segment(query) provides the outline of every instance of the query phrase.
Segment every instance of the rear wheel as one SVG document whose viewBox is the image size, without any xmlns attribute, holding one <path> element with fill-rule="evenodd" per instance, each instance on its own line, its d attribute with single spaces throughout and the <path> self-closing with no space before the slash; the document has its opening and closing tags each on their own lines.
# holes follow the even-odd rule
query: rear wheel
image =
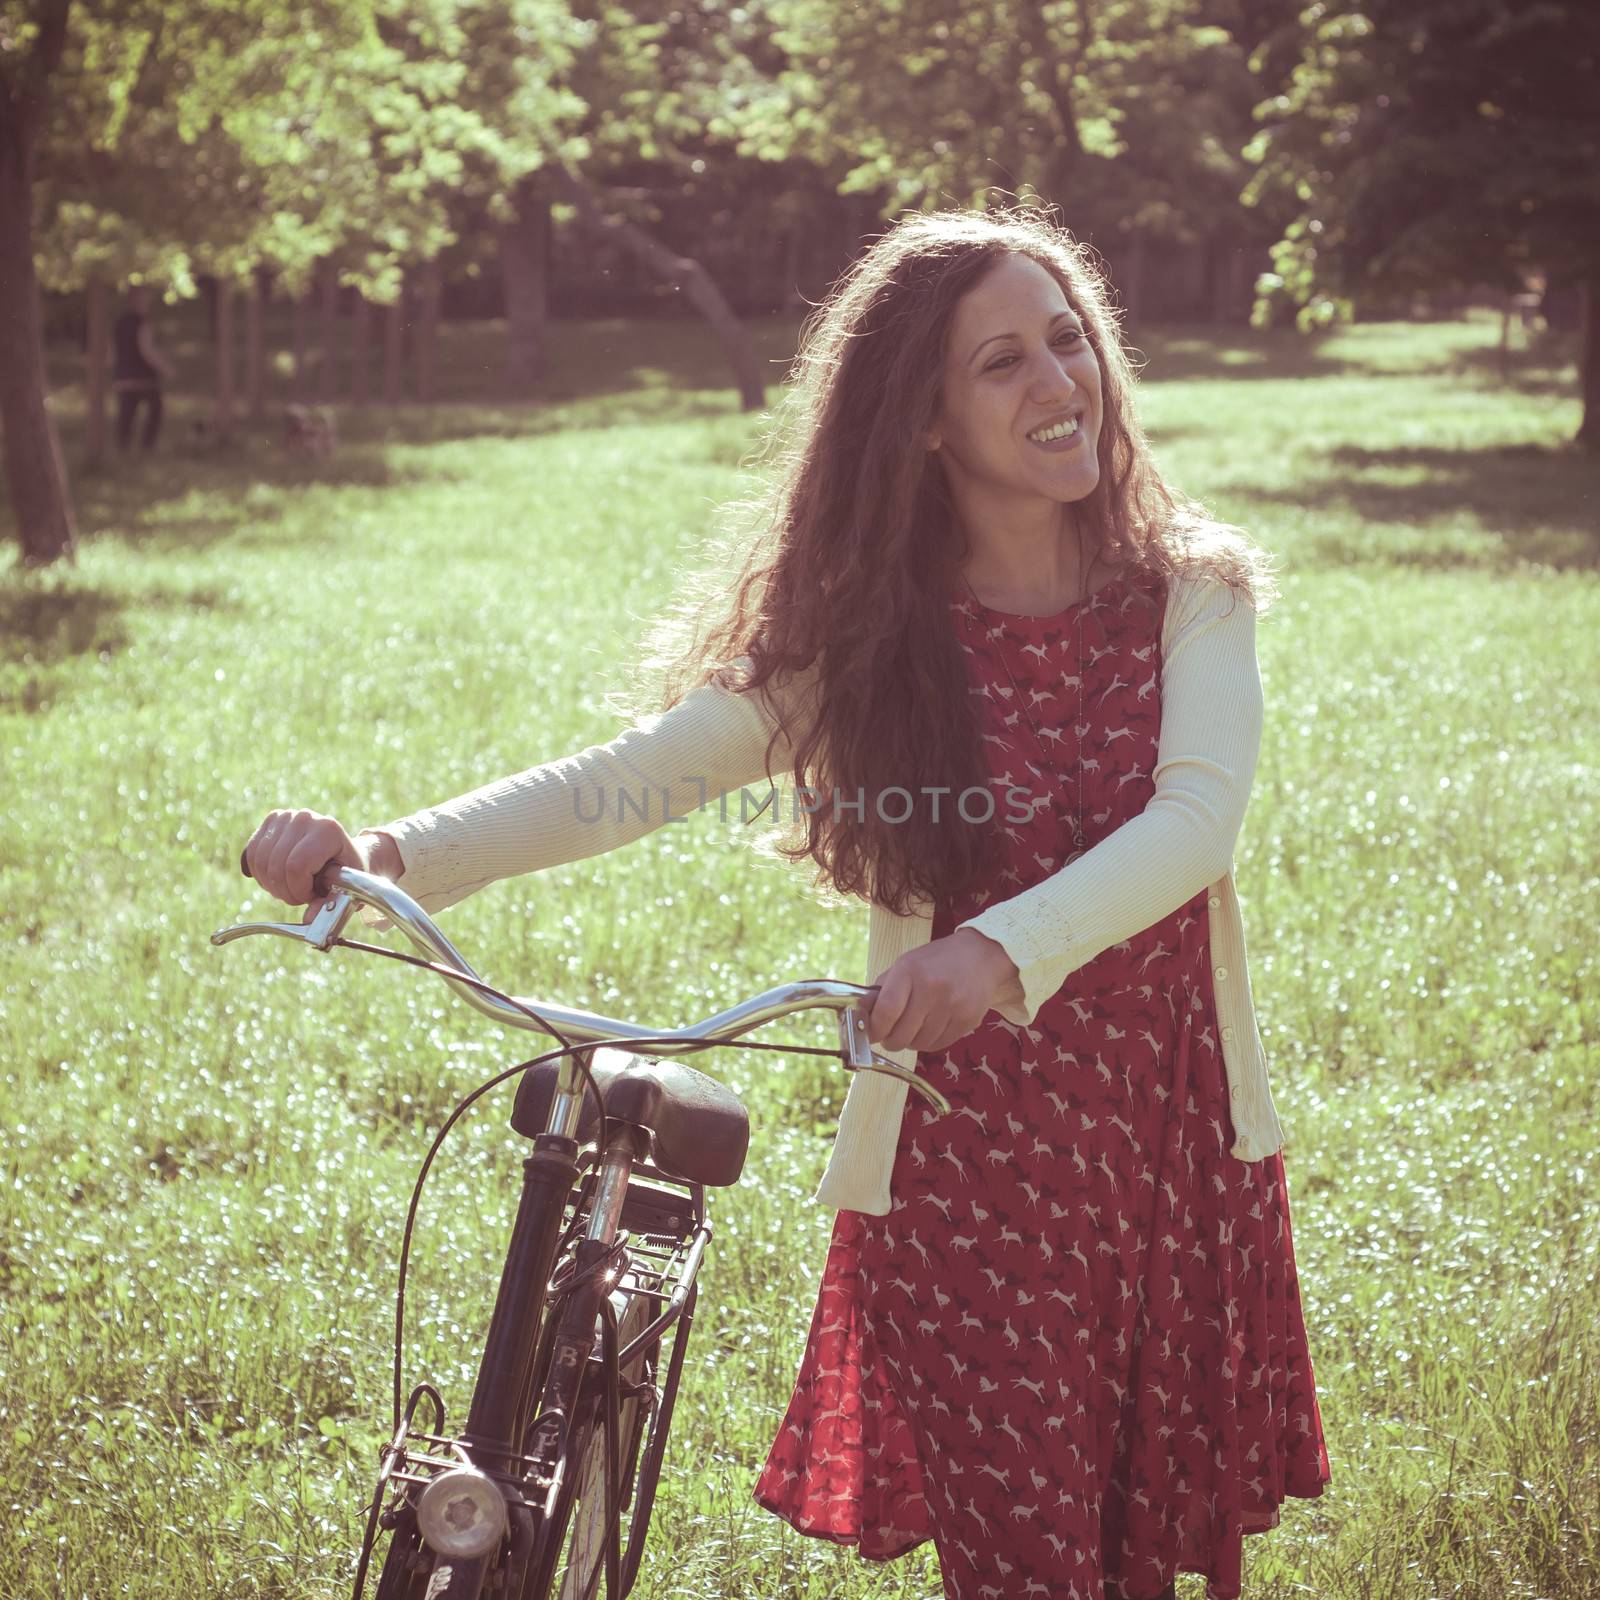
<svg viewBox="0 0 1600 1600">
<path fill-rule="evenodd" d="M 605 1493 L 606 1445 L 603 1421 L 603 1387 L 599 1367 L 594 1366 L 572 1431 L 568 1468 L 574 1489 L 568 1498 L 568 1519 L 550 1591 L 553 1600 L 596 1600 L 604 1591 L 604 1566 L 607 1534 Z M 645 1411 L 641 1398 L 623 1398 L 619 1406 L 618 1453 L 620 1481 L 618 1497 L 619 1519 L 629 1501 Z M 628 1296 L 618 1315 L 617 1346 L 619 1353 L 653 1319 L 652 1302 L 637 1294 Z M 621 1384 L 638 1383 L 654 1366 L 658 1343 L 645 1348 L 618 1370 Z"/>
</svg>

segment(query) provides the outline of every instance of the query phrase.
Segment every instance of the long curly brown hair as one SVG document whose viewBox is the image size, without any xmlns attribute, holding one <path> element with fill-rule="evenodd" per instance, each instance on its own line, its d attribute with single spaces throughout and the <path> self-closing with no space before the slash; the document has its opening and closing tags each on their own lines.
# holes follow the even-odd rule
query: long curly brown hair
<svg viewBox="0 0 1600 1600">
<path fill-rule="evenodd" d="M 1028 256 L 1052 273 L 1083 323 L 1102 371 L 1098 486 L 1072 508 L 1089 554 L 1112 566 L 1166 574 L 1210 572 L 1264 611 L 1278 592 L 1265 551 L 1161 479 L 1133 410 L 1134 373 L 1105 282 L 1090 255 L 1043 207 L 1021 206 L 998 212 L 954 210 L 909 216 L 875 239 L 807 319 L 785 397 L 747 465 L 764 484 L 753 497 L 729 503 L 703 568 L 690 576 L 645 643 L 642 704 L 664 710 L 705 681 L 763 695 L 780 724 L 767 750 L 768 774 L 779 745 L 792 765 L 791 833 L 769 832 L 763 843 L 787 862 L 812 858 L 823 899 L 867 897 L 905 915 L 914 898 L 934 901 L 976 885 L 996 859 L 996 827 L 962 819 L 947 797 L 936 822 L 926 793 L 938 787 L 953 795 L 985 787 L 986 769 L 947 603 L 969 550 L 938 456 L 922 443 L 938 412 L 947 338 L 958 301 L 1007 253 Z M 898 787 L 916 798 L 909 817 L 898 797 L 881 811 L 874 798 Z M 865 806 L 815 802 L 862 795 Z"/>
</svg>

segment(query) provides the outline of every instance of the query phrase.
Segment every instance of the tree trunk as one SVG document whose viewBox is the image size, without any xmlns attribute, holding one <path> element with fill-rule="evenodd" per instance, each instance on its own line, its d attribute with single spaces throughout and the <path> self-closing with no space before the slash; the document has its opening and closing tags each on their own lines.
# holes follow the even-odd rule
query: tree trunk
<svg viewBox="0 0 1600 1600">
<path fill-rule="evenodd" d="M 1579 372 L 1584 407 L 1576 441 L 1591 450 L 1600 451 L 1600 265 L 1592 269 L 1582 288 L 1582 330 L 1579 355 Z"/>
<path fill-rule="evenodd" d="M 319 399 L 325 404 L 332 404 L 338 396 L 337 366 L 339 281 L 337 269 L 331 261 L 323 266 L 321 274 L 321 361 L 318 388 Z"/>
<path fill-rule="evenodd" d="M 366 405 L 370 397 L 371 304 L 358 286 L 355 291 L 352 337 L 352 364 L 350 398 L 353 405 Z"/>
<path fill-rule="evenodd" d="M 86 366 L 85 381 L 86 403 L 86 458 L 89 464 L 99 464 L 105 457 L 107 441 L 107 417 L 109 330 L 109 289 L 105 280 L 97 275 L 90 278 L 86 286 Z"/>
<path fill-rule="evenodd" d="M 436 259 L 430 259 L 417 268 L 417 334 L 414 354 L 416 393 L 419 403 L 428 404 L 434 400 L 437 371 L 438 331 L 441 290 L 440 268 Z"/>
<path fill-rule="evenodd" d="M 802 267 L 802 234 L 799 226 L 794 226 L 788 232 L 784 242 L 783 253 L 784 261 L 781 306 L 786 314 L 805 306 L 805 301 L 800 282 Z"/>
<path fill-rule="evenodd" d="M 501 229 L 499 238 L 504 302 L 508 327 L 505 355 L 505 381 L 508 392 L 515 397 L 526 396 L 544 374 L 548 314 L 547 267 L 551 225 L 549 198 L 537 174 L 521 179 L 513 196 L 516 218 Z"/>
<path fill-rule="evenodd" d="M 840 206 L 839 213 L 841 224 L 839 261 L 837 268 L 828 275 L 830 282 L 843 270 L 854 262 L 861 250 L 863 241 L 871 226 L 870 202 L 867 196 L 857 193 L 839 197 Z"/>
<path fill-rule="evenodd" d="M 396 404 L 402 400 L 403 377 L 404 339 L 407 311 L 405 290 L 404 286 L 394 302 L 384 308 L 384 370 L 383 397 L 386 404 Z"/>
<path fill-rule="evenodd" d="M 1209 237 L 1208 260 L 1211 322 L 1221 327 L 1235 323 L 1236 288 L 1238 279 L 1239 241 L 1236 230 L 1225 226 Z"/>
<path fill-rule="evenodd" d="M 214 425 L 219 437 L 226 438 L 231 434 L 234 423 L 234 308 L 235 294 L 232 280 L 218 277 L 215 287 L 215 329 L 216 383 Z"/>
<path fill-rule="evenodd" d="M 245 384 L 250 418 L 259 421 L 265 411 L 264 371 L 264 328 L 265 312 L 269 297 L 269 276 L 266 269 L 258 266 L 254 271 L 251 289 L 246 302 Z"/>
<path fill-rule="evenodd" d="M 761 367 L 747 334 L 709 274 L 696 260 L 678 256 L 633 222 L 605 213 L 587 182 L 564 164 L 554 164 L 551 169 L 561 194 L 575 208 L 582 224 L 596 234 L 623 247 L 658 277 L 674 285 L 713 327 L 733 368 L 743 411 L 761 410 L 765 404 L 765 389 Z"/>
<path fill-rule="evenodd" d="M 1231 257 L 1229 277 L 1231 288 L 1229 322 L 1235 326 L 1249 327 L 1254 302 L 1258 260 L 1261 254 L 1261 247 L 1254 242 L 1241 238 L 1235 247 Z"/>
<path fill-rule="evenodd" d="M 307 366 L 307 329 L 311 291 L 309 287 L 304 292 L 293 295 L 292 308 L 293 397 L 297 402 L 304 402 L 309 398 Z"/>
<path fill-rule="evenodd" d="M 1137 330 L 1141 317 L 1144 285 L 1145 239 L 1141 230 L 1123 236 L 1127 245 L 1124 263 L 1117 285 L 1125 311 L 1125 325 L 1132 330 Z"/>
<path fill-rule="evenodd" d="M 75 528 L 68 483 L 53 417 L 48 406 L 40 298 L 33 257 L 32 191 L 34 139 L 44 108 L 43 90 L 34 94 L 0 91 L 0 308 L 0 435 L 6 479 L 25 566 L 41 566 L 64 556 L 75 562 Z M 64 31 L 65 5 L 44 20 L 33 54 L 45 51 L 56 20 Z"/>
</svg>

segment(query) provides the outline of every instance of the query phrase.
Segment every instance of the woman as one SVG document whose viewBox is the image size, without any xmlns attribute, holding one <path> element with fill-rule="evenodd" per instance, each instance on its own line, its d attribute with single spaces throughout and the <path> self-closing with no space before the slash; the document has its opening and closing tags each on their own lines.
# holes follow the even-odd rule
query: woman
<svg viewBox="0 0 1600 1600">
<path fill-rule="evenodd" d="M 1208 1600 L 1239 1595 L 1242 1535 L 1275 1526 L 1285 1496 L 1316 1497 L 1330 1478 L 1295 1276 L 1281 1143 L 1252 1006 L 1231 862 L 1260 744 L 1262 712 L 1253 623 L 1276 590 L 1258 549 L 1162 484 L 1131 410 L 1132 376 L 1102 284 L 1083 251 L 1039 213 L 913 216 L 887 232 L 846 274 L 807 329 L 761 519 L 724 610 L 677 655 L 659 715 L 565 761 L 548 763 L 351 839 L 331 817 L 274 811 L 247 847 L 254 876 L 291 904 L 311 899 L 314 873 L 330 858 L 395 876 L 432 912 L 503 876 L 606 851 L 784 764 L 794 775 L 805 834 L 781 853 L 814 861 L 827 892 L 869 899 L 870 1038 L 888 1055 L 941 1083 L 953 1111 L 934 1118 L 882 1074 L 853 1078 L 819 1198 L 839 1209 L 804 1359 L 755 1497 L 798 1529 L 888 1560 L 933 1537 L 948 1597 L 1172 1597 L 1177 1570 L 1206 1573 Z"/>
</svg>

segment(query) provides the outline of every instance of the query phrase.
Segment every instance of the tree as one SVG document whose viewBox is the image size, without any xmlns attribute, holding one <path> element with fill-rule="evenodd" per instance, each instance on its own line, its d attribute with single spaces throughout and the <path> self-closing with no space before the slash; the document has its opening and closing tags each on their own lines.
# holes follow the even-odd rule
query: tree
<svg viewBox="0 0 1600 1600">
<path fill-rule="evenodd" d="M 460 148 L 482 138 L 479 123 L 454 105 L 463 69 L 452 20 L 457 0 L 312 0 L 293 11 L 270 0 L 106 0 L 92 8 L 60 0 L 0 0 L 0 412 L 5 417 L 5 468 L 27 563 L 48 562 L 72 549 L 70 497 L 47 403 L 38 303 L 38 285 L 91 290 L 91 443 L 98 431 L 105 285 L 132 274 L 192 295 L 201 274 L 216 279 L 219 331 L 229 329 L 232 289 L 265 264 L 298 291 L 336 250 L 346 277 L 385 298 L 397 296 L 401 261 L 432 258 L 450 239 L 446 198 L 461 174 Z M 218 340 L 218 421 L 226 427 L 231 413 L 231 342 Z M 411 53 L 384 34 L 422 41 Z"/>
<path fill-rule="evenodd" d="M 546 165 L 553 160 L 582 159 L 588 147 L 577 131 L 590 108 L 570 83 L 581 51 L 596 47 L 597 29 L 577 16 L 566 0 L 490 0 L 465 6 L 460 15 L 464 69 L 459 102 L 481 122 L 485 139 L 467 159 L 453 200 L 463 234 L 485 213 L 494 227 L 485 242 L 500 267 L 507 324 L 504 371 L 507 389 L 513 395 L 526 394 L 543 371 L 547 314 L 546 268 L 553 235 L 552 190 Z"/>
<path fill-rule="evenodd" d="M 1008 0 L 901 0 L 889 29 L 880 11 L 845 0 L 771 0 L 775 42 L 786 58 L 770 93 L 728 117 L 751 153 L 771 157 L 802 153 L 823 167 L 844 165 L 843 192 L 882 191 L 889 209 L 984 203 L 991 191 L 1028 192 L 1058 205 L 1079 237 L 1111 241 L 1155 236 L 1192 244 L 1214 233 L 1218 217 L 1239 217 L 1238 191 L 1250 173 L 1241 156 L 1256 95 L 1245 51 L 1211 16 L 1249 9 L 1181 0 L 1054 0 L 1020 6 Z"/>
<path fill-rule="evenodd" d="M 1293 215 L 1273 250 L 1276 272 L 1258 309 L 1264 317 L 1274 296 L 1291 308 L 1303 329 L 1347 318 L 1362 295 L 1494 285 L 1513 293 L 1534 268 L 1581 287 L 1587 310 L 1579 363 L 1584 408 L 1576 442 L 1600 449 L 1600 12 L 1587 0 L 1344 0 L 1305 11 L 1292 37 L 1262 45 L 1262 62 L 1288 51 L 1295 57 L 1287 88 L 1259 105 L 1260 132 L 1249 152 L 1258 169 L 1244 193 L 1247 202 L 1288 205 Z"/>
<path fill-rule="evenodd" d="M 744 330 L 714 279 L 696 259 L 669 248 L 655 235 L 647 211 L 612 191 L 615 173 L 645 161 L 684 173 L 704 168 L 708 124 L 761 77 L 744 48 L 759 32 L 743 8 L 717 0 L 680 5 L 674 0 L 492 0 L 464 8 L 460 22 L 469 42 L 461 100 L 489 129 L 485 160 L 470 164 L 459 198 L 469 208 L 486 204 L 497 225 L 508 318 L 507 377 L 514 390 L 525 387 L 539 369 L 543 319 L 542 258 L 555 215 L 628 251 L 648 272 L 677 289 L 707 319 L 728 354 L 744 409 L 760 409 L 766 397 L 762 370 Z"/>
<path fill-rule="evenodd" d="M 67 45 L 68 0 L 44 0 L 25 11 L 7 2 L 0 10 L 0 426 L 3 430 L 4 465 L 17 522 L 24 564 L 37 566 L 74 553 L 75 538 L 72 508 L 56 430 L 48 409 L 39 293 L 33 258 L 33 194 L 37 144 L 50 109 L 51 86 Z"/>
</svg>

